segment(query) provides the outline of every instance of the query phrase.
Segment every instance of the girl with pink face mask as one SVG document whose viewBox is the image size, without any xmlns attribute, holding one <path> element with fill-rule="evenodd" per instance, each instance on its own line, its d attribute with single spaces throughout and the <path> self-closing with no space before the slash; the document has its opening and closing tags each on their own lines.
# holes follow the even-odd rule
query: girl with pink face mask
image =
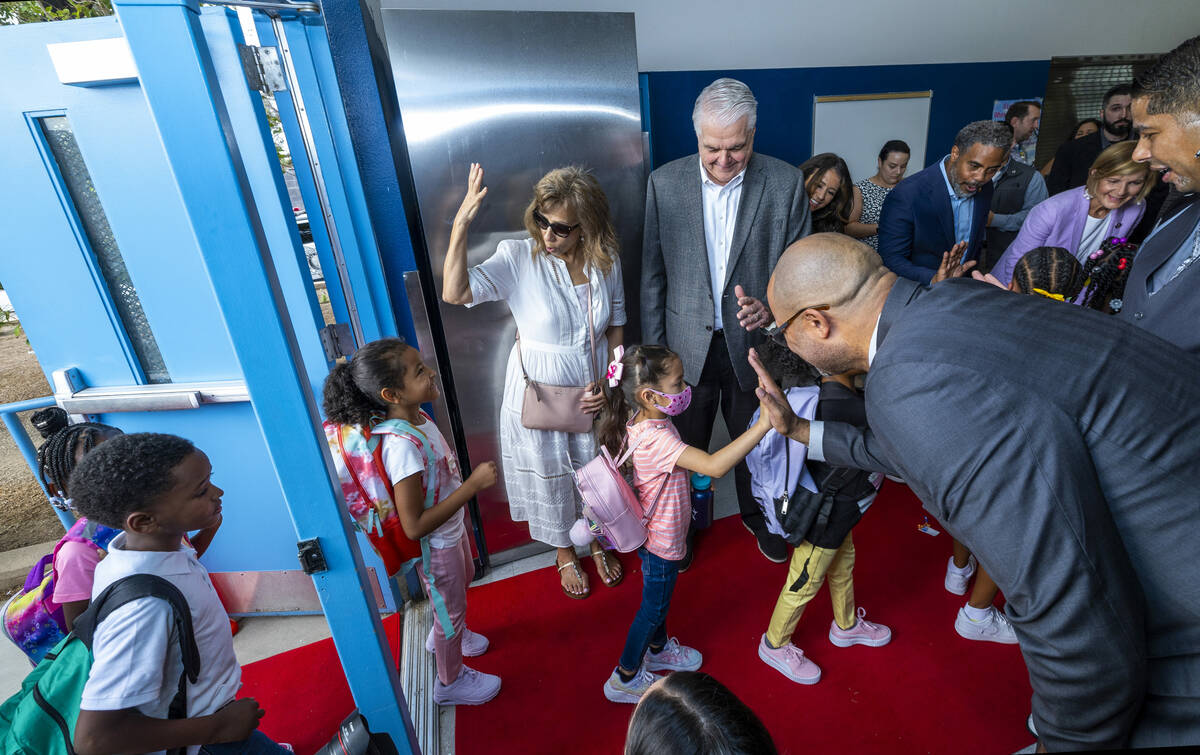
<svg viewBox="0 0 1200 755">
<path fill-rule="evenodd" d="M 691 510 L 687 471 L 693 471 L 716 478 L 725 475 L 752 450 L 770 429 L 766 411 L 760 411 L 760 419 L 738 438 L 713 454 L 684 444 L 670 419 L 684 411 L 690 403 L 692 389 L 683 382 L 683 364 L 677 355 L 665 346 L 645 345 L 617 351 L 617 360 L 609 364 L 605 387 L 605 405 L 599 417 L 599 440 L 616 459 L 626 441 L 634 449 L 630 459 L 633 483 L 644 512 L 654 505 L 652 516 L 647 523 L 648 539 L 638 553 L 642 561 L 643 595 L 618 664 L 603 687 L 607 700 L 634 704 L 658 677 L 652 671 L 697 670 L 703 661 L 700 651 L 682 645 L 667 633 L 665 620 L 684 551 Z"/>
</svg>

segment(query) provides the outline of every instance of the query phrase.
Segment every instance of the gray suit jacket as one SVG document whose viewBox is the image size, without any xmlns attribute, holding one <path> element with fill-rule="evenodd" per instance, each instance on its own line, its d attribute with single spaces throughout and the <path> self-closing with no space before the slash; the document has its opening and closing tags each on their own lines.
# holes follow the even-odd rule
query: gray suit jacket
<svg viewBox="0 0 1200 755">
<path fill-rule="evenodd" d="M 948 280 L 923 293 L 912 282 L 900 280 L 889 296 L 880 320 L 878 349 L 865 386 L 870 432 L 832 423 L 825 426 L 824 453 L 830 464 L 894 469 L 904 476 L 927 510 L 972 551 L 1003 590 L 1034 690 L 1034 713 L 1039 733 L 1049 751 L 1200 744 L 1200 385 L 1200 359 L 1144 331 L 1098 312 L 1033 296 L 1018 296 L 972 280 Z M 980 331 L 994 334 L 985 348 L 977 341 Z"/>
<path fill-rule="evenodd" d="M 647 188 L 642 271 L 642 323 L 644 343 L 664 344 L 681 356 L 686 383 L 697 384 L 710 346 L 714 325 L 714 308 L 704 229 L 702 188 L 698 153 L 663 165 L 650 175 Z M 767 281 L 785 247 L 811 231 L 811 220 L 801 171 L 785 162 L 755 152 L 746 168 L 721 302 L 725 339 L 741 389 L 750 390 L 756 383 L 755 375 L 746 358 L 747 350 L 762 339 L 758 331 L 748 333 L 737 324 L 738 307 L 733 291 L 740 283 L 748 295 L 765 301 Z"/>
<path fill-rule="evenodd" d="M 1118 316 L 1161 337 L 1194 354 L 1200 355 L 1200 263 L 1194 263 L 1151 296 L 1148 287 L 1150 278 L 1182 244 L 1189 243 L 1200 217 L 1200 192 L 1182 203 L 1175 211 L 1170 222 L 1147 239 L 1134 258 L 1123 296 L 1123 306 Z"/>
</svg>

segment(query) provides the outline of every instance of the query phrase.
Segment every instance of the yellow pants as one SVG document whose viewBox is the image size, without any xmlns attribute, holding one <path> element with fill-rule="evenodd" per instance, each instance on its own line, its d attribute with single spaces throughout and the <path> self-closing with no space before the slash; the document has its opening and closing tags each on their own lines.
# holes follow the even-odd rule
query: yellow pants
<svg viewBox="0 0 1200 755">
<path fill-rule="evenodd" d="M 853 569 L 855 553 L 851 535 L 847 534 L 846 538 L 837 549 L 818 548 L 805 541 L 794 549 L 786 581 L 773 611 L 767 633 L 768 643 L 777 648 L 789 643 L 806 606 L 820 589 L 824 581 L 828 579 L 834 617 L 839 627 L 846 629 L 852 628 L 856 622 L 853 582 Z M 808 580 L 795 592 L 791 588 L 805 567 L 807 561 Z"/>
</svg>

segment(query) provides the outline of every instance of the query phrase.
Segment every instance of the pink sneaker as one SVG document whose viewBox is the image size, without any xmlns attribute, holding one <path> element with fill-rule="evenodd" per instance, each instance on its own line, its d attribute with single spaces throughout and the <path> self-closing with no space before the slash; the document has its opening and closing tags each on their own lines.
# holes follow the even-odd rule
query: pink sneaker
<svg viewBox="0 0 1200 755">
<path fill-rule="evenodd" d="M 489 646 L 489 640 L 483 635 L 473 632 L 468 628 L 464 628 L 463 632 L 462 647 L 462 654 L 466 657 L 476 657 L 485 653 Z M 426 651 L 431 653 L 434 652 L 434 630 L 431 628 L 426 640 L 425 647 Z"/>
<path fill-rule="evenodd" d="M 831 623 L 829 638 L 832 643 L 839 647 L 847 647 L 857 644 L 861 644 L 873 647 L 884 646 L 890 642 L 892 633 L 888 627 L 870 622 L 864 619 L 865 610 L 860 606 L 857 610 L 858 621 L 853 628 L 844 631 L 837 625 L 836 620 Z"/>
<path fill-rule="evenodd" d="M 438 705 L 475 705 L 485 703 L 494 698 L 500 690 L 502 680 L 497 676 L 479 672 L 464 665 L 458 679 L 447 685 L 435 680 L 434 699 Z"/>
<path fill-rule="evenodd" d="M 703 661 L 701 653 L 693 648 L 681 645 L 676 638 L 671 637 L 657 655 L 648 649 L 644 655 L 643 667 L 650 671 L 694 671 L 699 669 Z"/>
<path fill-rule="evenodd" d="M 804 652 L 790 642 L 779 648 L 772 648 L 767 642 L 765 633 L 761 639 L 758 648 L 758 655 L 763 662 L 775 669 L 794 682 L 809 685 L 817 683 L 821 679 L 822 671 L 814 662 L 804 656 Z"/>
</svg>

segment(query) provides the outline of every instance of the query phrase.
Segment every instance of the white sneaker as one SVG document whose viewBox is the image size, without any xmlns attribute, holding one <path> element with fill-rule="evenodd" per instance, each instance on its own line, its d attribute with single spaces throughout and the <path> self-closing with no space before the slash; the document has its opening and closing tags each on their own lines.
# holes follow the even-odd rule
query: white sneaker
<svg viewBox="0 0 1200 755">
<path fill-rule="evenodd" d="M 489 640 L 484 636 L 464 627 L 461 650 L 464 657 L 476 657 L 485 653 L 489 646 Z M 432 653 L 434 652 L 434 631 L 432 627 L 426 639 L 425 647 L 426 651 Z"/>
<path fill-rule="evenodd" d="M 671 637 L 657 655 L 649 650 L 644 654 L 643 668 L 653 671 L 694 671 L 699 669 L 703 661 L 701 653 L 693 648 L 681 645 L 675 637 Z"/>
<path fill-rule="evenodd" d="M 972 554 L 968 559 L 968 565 L 960 570 L 954 563 L 952 555 L 948 561 L 944 583 L 945 589 L 953 594 L 960 595 L 965 595 L 969 581 L 977 569 L 977 561 Z"/>
<path fill-rule="evenodd" d="M 962 637 L 969 640 L 988 641 L 1004 644 L 1014 644 L 1018 642 L 1015 632 L 1005 615 L 994 606 L 989 607 L 987 618 L 980 621 L 973 620 L 967 615 L 965 606 L 960 608 L 954 625 L 957 633 Z"/>
<path fill-rule="evenodd" d="M 501 680 L 499 676 L 482 673 L 464 665 L 458 679 L 447 685 L 438 680 L 436 681 L 433 696 L 436 703 L 443 706 L 458 705 L 475 705 L 485 703 L 494 698 L 500 690 Z"/>
<path fill-rule="evenodd" d="M 604 696 L 611 702 L 636 704 L 645 693 L 660 677 L 652 673 L 644 666 L 633 679 L 628 682 L 622 681 L 616 668 L 604 685 Z"/>
</svg>

